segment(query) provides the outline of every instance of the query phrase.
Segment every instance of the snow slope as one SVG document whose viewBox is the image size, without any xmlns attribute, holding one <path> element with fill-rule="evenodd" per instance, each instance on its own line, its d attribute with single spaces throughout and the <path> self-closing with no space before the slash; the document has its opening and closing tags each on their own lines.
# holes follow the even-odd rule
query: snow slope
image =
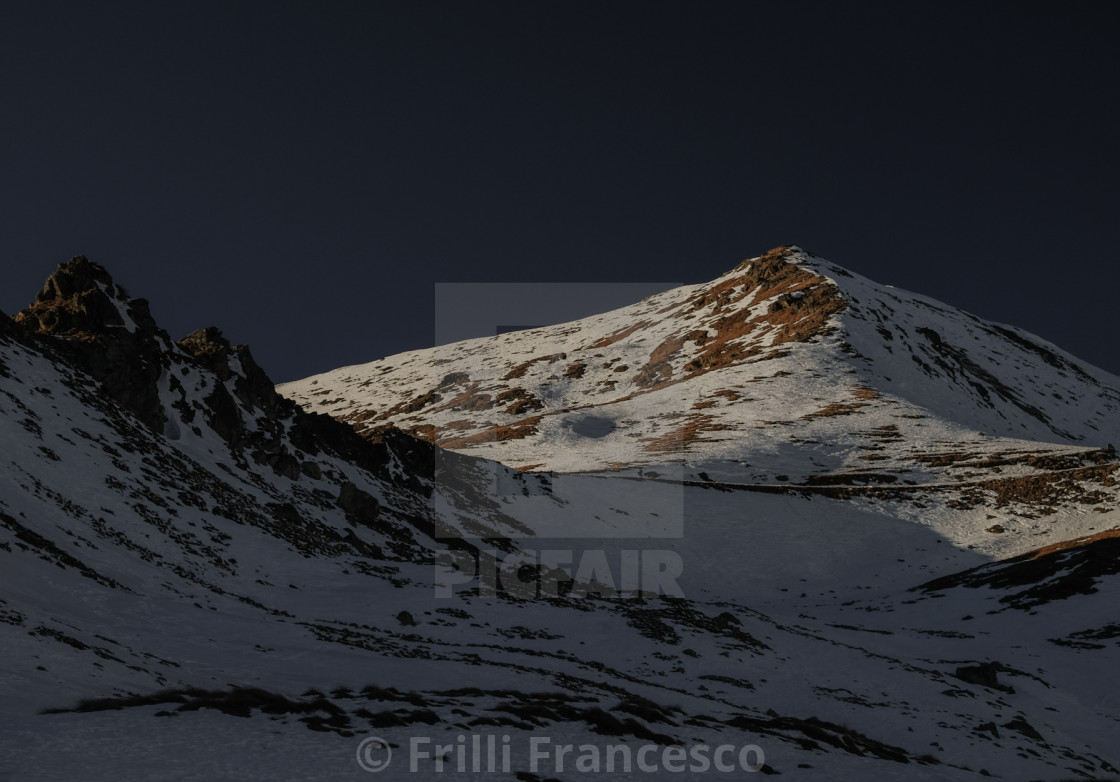
<svg viewBox="0 0 1120 782">
<path fill-rule="evenodd" d="M 896 442 L 883 450 L 879 472 L 921 468 L 916 452 L 931 454 L 943 443 L 972 444 L 985 451 L 1019 447 L 1001 440 L 1100 447 L 1120 440 L 1120 380 L 1020 330 L 988 322 L 930 299 L 876 284 L 795 247 L 783 247 L 749 260 L 710 283 L 677 288 L 615 311 L 569 323 L 414 351 L 285 384 L 278 389 L 310 410 L 327 413 L 370 434 L 390 423 L 450 449 L 468 451 L 524 469 L 570 472 L 679 461 L 694 463 L 731 460 L 750 462 L 756 480 L 776 474 L 858 471 L 866 432 L 890 433 Z"/>
<path fill-rule="evenodd" d="M 277 396 L 248 352 L 207 329 L 175 344 L 101 268 L 77 258 L 55 273 L 34 306 L 14 322 L 0 315 L 0 636 L 0 779 L 369 779 L 358 762 L 363 740 L 377 735 L 393 746 L 394 762 L 379 779 L 580 779 L 588 775 L 550 759 L 532 769 L 531 737 L 576 745 L 653 747 L 660 769 L 643 777 L 697 780 L 730 776 L 713 768 L 672 771 L 675 748 L 759 747 L 747 758 L 794 779 L 1049 779 L 1116 774 L 1117 662 L 1115 539 L 1106 534 L 1027 554 L 1028 543 L 1115 525 L 1114 455 L 1085 445 L 946 440 L 929 472 L 945 484 L 763 482 L 730 459 L 715 478 L 671 462 L 590 474 L 521 473 L 385 430 L 375 443 Z M 510 737 L 510 770 L 489 774 L 455 769 L 458 737 Z M 416 736 L 450 747 L 449 770 L 427 756 L 408 771 L 409 741 Z M 482 569 L 497 558 L 501 588 L 451 567 Z M 645 561 L 682 567 L 672 578 L 641 570 Z M 986 532 L 993 510 L 1009 532 Z M 1021 559 L 992 564 L 1002 545 Z M 617 770 L 591 775 L 599 780 L 632 777 Z"/>
</svg>

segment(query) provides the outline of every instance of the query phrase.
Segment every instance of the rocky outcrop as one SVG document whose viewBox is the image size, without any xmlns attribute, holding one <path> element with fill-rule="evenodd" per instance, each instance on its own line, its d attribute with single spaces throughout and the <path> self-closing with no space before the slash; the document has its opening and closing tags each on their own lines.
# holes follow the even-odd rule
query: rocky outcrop
<svg viewBox="0 0 1120 782">
<path fill-rule="evenodd" d="M 954 673 L 955 677 L 965 682 L 1003 691 L 1014 694 L 1014 689 L 1000 682 L 997 675 L 1006 669 L 1000 662 L 984 662 L 971 666 L 962 666 L 957 668 Z"/>
<path fill-rule="evenodd" d="M 0 315 L 0 342 L 17 341 L 63 368 L 64 383 L 132 436 L 127 448 L 155 453 L 154 441 L 200 438 L 224 473 L 245 476 L 256 485 L 280 487 L 280 496 L 290 491 L 291 500 L 263 504 L 227 502 L 235 491 L 220 476 L 179 495 L 182 501 L 226 519 L 263 525 L 305 553 L 348 551 L 375 559 L 430 559 L 430 542 L 447 535 L 447 527 L 434 511 L 436 448 L 389 425 L 375 438 L 363 439 L 351 426 L 325 415 L 307 413 L 295 402 L 280 395 L 247 346 L 231 344 L 217 327 L 199 329 L 176 343 L 156 325 L 144 300 L 131 298 L 104 268 L 80 256 L 58 267 L 31 306 L 13 320 Z M 315 509 L 331 513 L 333 505 L 341 508 L 352 528 L 340 533 L 315 523 Z M 463 456 L 448 463 L 471 475 L 475 460 Z M 453 538 L 445 546 L 477 554 L 472 544 Z M 212 488 L 219 502 L 203 503 L 196 495 Z M 228 453 L 215 452 L 212 432 L 226 442 Z M 369 543 L 363 529 L 369 530 L 385 544 Z M 0 378 L 13 374 L 0 360 Z M 44 458 L 57 460 L 57 454 L 44 446 Z M 132 413 L 144 426 L 136 426 L 125 413 Z M 30 418 L 23 428 L 40 430 Z M 147 520 L 159 519 L 160 513 L 150 510 Z"/>
<path fill-rule="evenodd" d="M 337 503 L 352 521 L 368 525 L 372 525 L 379 518 L 380 506 L 376 499 L 371 495 L 350 482 L 345 482 L 341 488 Z"/>
<path fill-rule="evenodd" d="M 180 348 L 221 381 L 206 399 L 208 424 L 235 449 L 248 451 L 254 460 L 293 480 L 303 475 L 314 478 L 321 475 L 321 467 L 311 457 L 325 451 L 381 477 L 390 477 L 388 466 L 393 459 L 406 467 L 406 475 L 397 477 L 412 490 L 428 495 L 434 462 L 434 447 L 392 427 L 386 427 L 376 438 L 364 439 L 350 426 L 326 415 L 307 413 L 294 402 L 277 393 L 271 380 L 256 362 L 247 346 L 231 344 L 217 327 L 209 327 L 192 333 L 178 343 Z M 358 517 L 377 517 L 343 505 L 348 513 L 355 512 Z M 255 419 L 253 427 L 247 427 L 246 416 L 251 413 Z"/>
<path fill-rule="evenodd" d="M 123 288 L 115 284 L 104 268 L 81 255 L 59 266 L 49 278 L 31 306 L 15 316 L 13 321 L 31 333 L 58 338 L 53 346 L 101 384 L 105 394 L 126 408 L 154 431 L 162 433 L 167 419 L 159 398 L 158 381 L 168 363 L 166 356 L 171 340 L 154 322 L 146 300 L 130 298 Z"/>
<path fill-rule="evenodd" d="M 315 456 L 325 449 L 376 474 L 383 474 L 388 458 L 385 447 L 375 447 L 358 437 L 351 428 L 325 416 L 307 414 L 293 402 L 279 395 L 269 377 L 253 358 L 248 346 L 231 344 L 217 327 L 208 327 L 194 332 L 180 341 L 178 346 L 203 368 L 214 374 L 219 381 L 205 399 L 207 423 L 237 452 L 248 452 L 253 460 L 292 480 L 298 480 L 303 475 L 314 478 L 322 475 L 322 468 L 308 456 Z"/>
<path fill-rule="evenodd" d="M 987 587 L 1006 591 L 999 602 L 1012 609 L 1031 610 L 1050 602 L 1075 596 L 1095 593 L 1102 578 L 1120 574 L 1120 529 L 1110 529 L 1093 535 L 1051 545 L 1008 559 L 979 566 L 963 572 L 936 579 L 913 589 L 928 592 L 940 592 L 950 589 Z"/>
<path fill-rule="evenodd" d="M 146 300 L 131 298 L 103 267 L 79 255 L 56 268 L 31 306 L 10 320 L 0 313 L 0 334 L 40 342 L 100 383 L 105 395 L 135 415 L 151 429 L 162 436 L 180 425 L 195 426 L 199 417 L 227 443 L 235 457 L 250 459 L 292 480 L 321 478 L 324 470 L 314 458 L 324 451 L 380 477 L 405 482 L 410 490 L 430 495 L 435 448 L 392 427 L 370 441 L 362 438 L 351 427 L 326 415 L 306 413 L 294 402 L 278 394 L 269 376 L 256 362 L 248 346 L 231 344 L 217 327 L 200 328 L 175 344 L 153 319 Z M 190 403 L 179 379 L 184 362 L 191 362 L 214 377 L 206 397 Z M 165 410 L 160 381 L 166 371 L 165 391 L 178 400 Z M 393 462 L 406 466 L 407 475 L 394 477 L 388 466 Z"/>
<path fill-rule="evenodd" d="M 109 327 L 123 327 L 126 323 L 114 300 L 126 298 L 122 289 L 118 289 L 106 270 L 83 256 L 77 256 L 58 267 L 48 279 L 32 305 L 17 316 L 19 322 L 42 333 L 63 336 L 93 335 L 104 333 Z"/>
<path fill-rule="evenodd" d="M 375 437 L 363 438 L 351 426 L 326 415 L 307 413 L 295 402 L 278 394 L 270 378 L 253 358 L 248 346 L 231 344 L 217 327 L 201 328 L 176 343 L 152 320 L 146 301 L 131 298 L 102 267 L 80 256 L 58 267 L 32 305 L 12 321 L 0 315 L 0 333 L 41 350 L 78 371 L 77 382 L 87 387 L 86 375 L 101 384 L 100 401 L 130 412 L 159 437 L 180 440 L 188 429 L 200 436 L 207 427 L 227 442 L 231 464 L 242 471 L 256 464 L 291 482 L 327 480 L 340 487 L 336 502 L 354 527 L 370 528 L 387 541 L 387 549 L 365 541 L 351 530 L 333 541 L 374 559 L 415 556 L 423 541 L 441 535 L 427 501 L 434 495 L 436 448 L 388 424 Z M 307 526 L 284 502 L 266 506 L 276 531 L 304 546 Z M 410 512 L 388 514 L 368 490 L 371 475 L 409 500 Z M 441 467 L 471 473 L 473 459 L 459 456 Z M 474 553 L 472 544 L 453 538 L 446 546 Z M 9 370 L 0 362 L 0 377 Z"/>
<path fill-rule="evenodd" d="M 232 379 L 234 383 L 234 393 L 241 403 L 251 409 L 258 410 L 269 418 L 292 412 L 295 408 L 289 401 L 277 394 L 272 381 L 254 359 L 247 345 L 232 345 L 216 326 L 197 330 L 178 342 L 179 346 L 203 366 L 213 372 L 223 383 Z"/>
<path fill-rule="evenodd" d="M 207 327 L 193 332 L 179 341 L 179 346 L 200 364 L 215 374 L 223 383 L 233 376 L 228 360 L 232 350 L 232 346 L 218 327 Z"/>
</svg>

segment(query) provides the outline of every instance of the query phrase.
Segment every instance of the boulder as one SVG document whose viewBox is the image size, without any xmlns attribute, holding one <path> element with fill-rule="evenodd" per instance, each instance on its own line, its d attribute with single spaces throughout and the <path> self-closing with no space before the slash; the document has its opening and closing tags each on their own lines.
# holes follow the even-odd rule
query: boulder
<svg viewBox="0 0 1120 782">
<path fill-rule="evenodd" d="M 380 517 L 380 504 L 373 496 L 359 488 L 354 483 L 347 481 L 341 488 L 337 503 L 352 521 L 366 525 L 372 525 Z"/>
</svg>

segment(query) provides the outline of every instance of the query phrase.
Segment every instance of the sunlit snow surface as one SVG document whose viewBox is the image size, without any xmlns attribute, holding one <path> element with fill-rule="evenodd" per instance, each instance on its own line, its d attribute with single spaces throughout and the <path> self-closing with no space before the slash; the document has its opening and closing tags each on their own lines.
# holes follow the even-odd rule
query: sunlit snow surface
<svg viewBox="0 0 1120 782">
<path fill-rule="evenodd" d="M 281 385 L 278 390 L 314 411 L 326 412 L 368 430 L 389 422 L 424 435 L 434 425 L 438 443 L 514 465 L 566 472 L 682 460 L 701 468 L 709 461 L 734 460 L 734 478 L 745 483 L 787 473 L 794 476 L 873 466 L 881 470 L 915 468 L 912 451 L 936 452 L 941 444 L 983 448 L 1000 438 L 1097 446 L 1120 441 L 1120 380 L 1019 329 L 989 322 L 923 296 L 883 286 L 794 247 L 749 260 L 712 282 L 674 289 L 612 312 L 568 323 L 409 352 Z M 892 426 L 898 441 L 877 465 L 858 461 L 868 433 Z M 500 426 L 518 430 L 516 437 L 494 431 Z"/>
</svg>

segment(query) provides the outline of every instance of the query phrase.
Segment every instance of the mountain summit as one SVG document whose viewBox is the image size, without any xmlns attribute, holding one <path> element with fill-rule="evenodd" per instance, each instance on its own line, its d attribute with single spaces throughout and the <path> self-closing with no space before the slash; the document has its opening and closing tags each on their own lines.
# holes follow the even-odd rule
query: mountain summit
<svg viewBox="0 0 1120 782">
<path fill-rule="evenodd" d="M 100 383 L 106 395 L 128 408 L 153 430 L 162 431 L 168 419 L 162 408 L 157 387 L 159 378 L 167 365 L 166 355 L 172 348 L 171 339 L 154 323 L 146 299 L 132 299 L 123 288 L 115 284 L 107 270 L 83 256 L 77 256 L 57 268 L 50 276 L 32 304 L 14 317 L 14 322 L 34 333 L 57 338 L 54 344 Z"/>
<path fill-rule="evenodd" d="M 368 436 L 391 424 L 450 449 L 469 451 L 523 469 L 575 472 L 662 463 L 767 462 L 769 476 L 794 472 L 804 476 L 868 467 L 856 457 L 868 431 L 891 433 L 888 460 L 899 470 L 914 469 L 913 450 L 927 451 L 935 440 L 987 442 L 1002 439 L 1099 446 L 1120 440 L 1120 380 L 1023 331 L 990 322 L 928 298 L 879 285 L 794 246 L 783 246 L 746 261 L 710 283 L 677 288 L 616 311 L 552 327 L 509 333 L 403 354 L 282 385 L 279 391 L 309 408 L 349 422 Z"/>
</svg>

